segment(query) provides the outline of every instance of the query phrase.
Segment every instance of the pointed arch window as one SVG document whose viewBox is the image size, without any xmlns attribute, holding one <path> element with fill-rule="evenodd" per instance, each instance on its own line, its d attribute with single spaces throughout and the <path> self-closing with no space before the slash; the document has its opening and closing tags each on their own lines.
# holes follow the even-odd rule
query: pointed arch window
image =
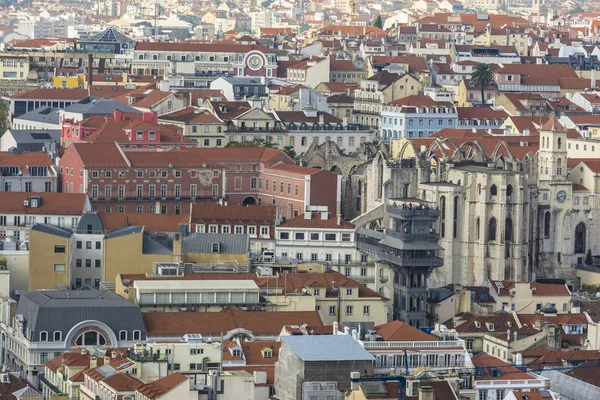
<svg viewBox="0 0 600 400">
<path fill-rule="evenodd" d="M 445 196 L 441 196 L 440 199 L 440 224 L 441 222 L 440 229 L 440 233 L 441 237 L 445 237 L 445 227 L 446 207 L 446 201 Z"/>
<path fill-rule="evenodd" d="M 495 218 L 493 217 L 489 220 L 488 227 L 488 241 L 495 241 L 496 239 L 497 223 Z"/>
<path fill-rule="evenodd" d="M 551 217 L 551 213 L 548 211 L 547 211 L 544 216 L 544 236 L 545 238 L 549 238 L 550 236 L 550 229 Z"/>
</svg>

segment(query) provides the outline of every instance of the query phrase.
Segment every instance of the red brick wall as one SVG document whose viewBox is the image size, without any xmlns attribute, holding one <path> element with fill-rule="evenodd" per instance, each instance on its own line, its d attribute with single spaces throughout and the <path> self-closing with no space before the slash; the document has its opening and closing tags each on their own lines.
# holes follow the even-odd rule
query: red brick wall
<svg viewBox="0 0 600 400">
<path fill-rule="evenodd" d="M 59 176 L 58 191 L 62 192 L 77 193 L 81 193 L 85 192 L 83 173 L 84 166 L 79 156 L 73 147 L 68 147 L 59 162 L 58 170 Z M 80 184 L 82 189 L 80 192 Z"/>
<path fill-rule="evenodd" d="M 337 175 L 329 171 L 323 170 L 311 175 L 310 187 L 310 205 L 321 206 L 328 206 L 328 209 L 331 215 L 336 215 L 336 203 L 337 201 L 336 196 L 338 188 L 337 187 Z"/>
</svg>

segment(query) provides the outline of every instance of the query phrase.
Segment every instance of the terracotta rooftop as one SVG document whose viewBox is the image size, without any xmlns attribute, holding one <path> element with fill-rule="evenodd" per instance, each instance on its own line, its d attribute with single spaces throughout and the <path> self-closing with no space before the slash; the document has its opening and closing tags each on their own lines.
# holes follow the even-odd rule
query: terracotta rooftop
<svg viewBox="0 0 600 400">
<path fill-rule="evenodd" d="M 551 131 L 564 132 L 565 130 L 564 126 L 559 122 L 557 118 L 553 115 L 546 123 L 544 123 L 540 129 L 542 131 Z"/>
<path fill-rule="evenodd" d="M 196 52 L 219 53 L 247 53 L 254 50 L 262 52 L 266 54 L 270 54 L 273 52 L 270 49 L 256 45 L 250 44 L 239 44 L 222 41 L 218 43 L 205 43 L 183 42 L 137 42 L 135 48 L 136 51 L 156 51 L 179 52 Z"/>
<path fill-rule="evenodd" d="M 223 122 L 221 120 L 207 110 L 202 109 L 194 107 L 188 107 L 181 110 L 171 113 L 162 115 L 159 119 L 163 120 L 175 122 L 183 122 L 189 124 L 220 124 Z"/>
<path fill-rule="evenodd" d="M 323 324 L 317 311 L 282 312 L 264 311 L 243 311 L 229 307 L 220 312 L 171 313 L 165 312 L 144 313 L 143 318 L 150 337 L 172 337 L 179 338 L 188 333 L 198 333 L 204 336 L 218 336 L 226 332 L 239 328 L 247 329 L 257 335 L 278 336 L 284 325 L 298 325 L 319 326 Z"/>
<path fill-rule="evenodd" d="M 308 228 L 331 229 L 354 229 L 356 225 L 341 219 L 339 225 L 337 222 L 337 217 L 331 213 L 328 213 L 328 217 L 326 220 L 322 220 L 318 212 L 314 212 L 310 219 L 306 219 L 303 214 L 288 220 L 280 224 L 279 228 Z"/>
<path fill-rule="evenodd" d="M 536 379 L 533 375 L 522 371 L 516 367 L 501 360 L 500 359 L 483 352 L 472 358 L 473 364 L 481 371 L 482 375 L 479 377 L 475 377 L 475 380 L 501 380 L 505 381 L 518 380 L 531 380 Z M 491 374 L 491 366 L 500 372 L 495 375 Z"/>
<path fill-rule="evenodd" d="M 352 279 L 340 273 L 331 271 L 332 272 L 319 273 L 313 272 L 305 273 L 285 274 L 281 276 L 275 276 L 271 277 L 261 276 L 255 278 L 255 282 L 259 287 L 263 288 L 267 287 L 272 288 L 283 288 L 286 293 L 302 293 L 305 288 L 315 288 L 324 289 L 326 293 L 324 293 L 326 297 L 337 297 L 337 288 L 358 288 L 359 292 L 358 297 L 370 298 L 387 299 L 376 292 L 364 286 Z"/>
<path fill-rule="evenodd" d="M 27 100 L 25 99 L 57 100 L 78 101 L 88 97 L 88 89 L 73 89 L 51 88 L 41 88 L 15 94 L 9 97 L 13 99 L 20 99 Z"/>
<path fill-rule="evenodd" d="M 191 224 L 202 223 L 207 223 L 210 221 L 228 221 L 238 223 L 257 225 L 275 225 L 277 207 L 268 205 L 263 206 L 249 207 L 238 205 L 222 205 L 211 203 L 197 203 L 192 205 L 191 214 Z"/>
<path fill-rule="evenodd" d="M 588 361 L 582 364 L 570 371 L 565 373 L 570 376 L 579 380 L 595 386 L 600 388 L 600 361 L 597 354 L 595 359 Z"/>
<path fill-rule="evenodd" d="M 184 383 L 188 382 L 188 377 L 178 372 L 171 374 L 164 377 L 145 384 L 141 385 L 136 391 L 141 394 L 146 398 L 151 399 L 155 399 L 161 397 L 169 392 L 173 389 Z"/>
<path fill-rule="evenodd" d="M 268 163 L 284 153 L 280 150 L 268 148 L 203 148 L 173 149 L 159 152 L 123 151 L 130 164 L 124 159 L 120 149 L 115 144 L 103 143 L 76 143 L 67 148 L 65 152 L 76 151 L 86 168 L 112 167 L 117 168 L 163 168 L 173 163 L 173 167 L 199 167 L 204 164 L 211 166 L 224 165 L 228 163 Z M 286 156 L 282 156 L 284 162 L 294 162 Z M 307 168 L 305 169 L 312 171 L 315 169 Z"/>
<path fill-rule="evenodd" d="M 87 199 L 87 194 L 68 193 L 46 192 L 37 193 L 35 192 L 2 192 L 0 199 L 0 213 L 4 214 L 45 215 L 68 215 L 79 216 L 83 214 Z M 33 197 L 40 197 L 40 202 L 39 207 L 24 206 L 24 200 L 29 200 Z"/>
<path fill-rule="evenodd" d="M 379 336 L 381 336 L 384 341 L 437 341 L 438 339 L 428 334 L 401 321 L 396 320 L 391 322 L 377 326 L 374 328 Z"/>
<path fill-rule="evenodd" d="M 38 152 L 26 152 L 22 153 L 0 152 L 0 167 L 17 166 L 20 168 L 20 172 L 25 175 L 30 173 L 28 166 L 42 166 L 49 167 L 53 165 L 46 153 Z M 52 175 L 52 170 L 48 167 L 48 173 Z M 2 176 L 1 171 L 0 176 Z"/>
<path fill-rule="evenodd" d="M 149 214 L 127 213 L 116 213 L 99 211 L 98 213 L 103 223 L 105 232 L 110 232 L 128 226 L 144 226 L 146 231 L 159 232 L 177 232 L 180 224 L 188 224 L 189 220 L 189 214 Z"/>
</svg>

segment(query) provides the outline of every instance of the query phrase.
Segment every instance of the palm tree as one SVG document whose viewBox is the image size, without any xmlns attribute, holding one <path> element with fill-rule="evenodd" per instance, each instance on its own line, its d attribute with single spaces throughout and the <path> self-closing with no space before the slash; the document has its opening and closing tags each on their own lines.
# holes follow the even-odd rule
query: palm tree
<svg viewBox="0 0 600 400">
<path fill-rule="evenodd" d="M 482 105 L 485 105 L 486 101 L 485 96 L 485 87 L 489 85 L 494 79 L 493 72 L 490 64 L 477 64 L 474 69 L 471 75 L 471 78 L 474 83 L 480 87 L 481 91 L 481 97 Z"/>
</svg>

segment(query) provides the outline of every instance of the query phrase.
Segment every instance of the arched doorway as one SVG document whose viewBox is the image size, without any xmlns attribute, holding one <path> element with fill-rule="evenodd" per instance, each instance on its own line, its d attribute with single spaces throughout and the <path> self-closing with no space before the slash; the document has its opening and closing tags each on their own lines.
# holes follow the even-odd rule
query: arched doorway
<svg viewBox="0 0 600 400">
<path fill-rule="evenodd" d="M 254 197 L 250 196 L 244 198 L 242 205 L 245 206 L 252 205 L 256 205 L 257 203 L 256 199 Z"/>
</svg>

